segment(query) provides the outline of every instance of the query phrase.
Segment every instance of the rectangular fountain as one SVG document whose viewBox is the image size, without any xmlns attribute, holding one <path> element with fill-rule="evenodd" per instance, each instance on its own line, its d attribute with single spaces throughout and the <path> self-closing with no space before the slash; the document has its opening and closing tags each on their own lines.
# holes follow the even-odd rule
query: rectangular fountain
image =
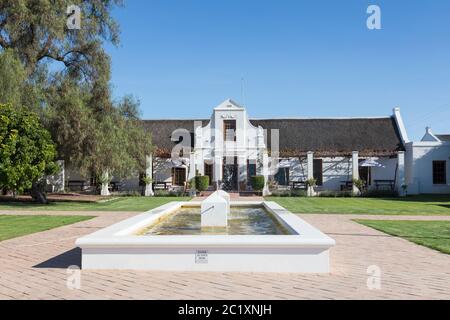
<svg viewBox="0 0 450 320">
<path fill-rule="evenodd" d="M 172 202 L 106 228 L 77 240 L 76 245 L 82 249 L 82 269 L 125 269 L 173 271 L 263 272 L 326 273 L 330 272 L 329 249 L 335 245 L 335 241 L 301 219 L 274 202 L 259 201 L 241 202 L 231 202 L 226 227 L 202 227 L 202 211 L 200 202 Z"/>
</svg>

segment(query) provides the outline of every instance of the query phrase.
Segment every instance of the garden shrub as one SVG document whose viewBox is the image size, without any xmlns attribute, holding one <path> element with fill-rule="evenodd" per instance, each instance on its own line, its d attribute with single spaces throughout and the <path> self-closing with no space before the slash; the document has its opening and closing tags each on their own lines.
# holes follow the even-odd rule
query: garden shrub
<svg viewBox="0 0 450 320">
<path fill-rule="evenodd" d="M 317 195 L 320 197 L 332 197 L 336 198 L 343 197 L 352 197 L 354 196 L 352 192 L 353 191 L 322 191 Z"/>
<path fill-rule="evenodd" d="M 271 191 L 271 196 L 278 197 L 289 197 L 291 196 L 291 192 L 288 190 L 275 190 Z"/>
<path fill-rule="evenodd" d="M 210 183 L 209 178 L 209 176 L 196 176 L 195 178 L 195 182 L 196 188 L 199 192 L 206 191 L 208 188 Z"/>
<path fill-rule="evenodd" d="M 156 197 L 179 197 L 184 195 L 184 190 L 180 190 L 182 189 L 178 190 L 174 190 L 170 191 L 166 190 L 155 190 L 154 195 Z"/>
<path fill-rule="evenodd" d="M 254 191 L 261 191 L 264 189 L 265 181 L 264 176 L 252 176 L 251 179 L 251 184 Z"/>
<path fill-rule="evenodd" d="M 290 195 L 293 197 L 306 197 L 307 195 L 307 191 L 305 190 L 291 190 Z"/>
<path fill-rule="evenodd" d="M 399 195 L 397 191 L 387 190 L 369 190 L 363 194 L 363 197 L 374 198 L 389 198 L 398 197 Z"/>
</svg>

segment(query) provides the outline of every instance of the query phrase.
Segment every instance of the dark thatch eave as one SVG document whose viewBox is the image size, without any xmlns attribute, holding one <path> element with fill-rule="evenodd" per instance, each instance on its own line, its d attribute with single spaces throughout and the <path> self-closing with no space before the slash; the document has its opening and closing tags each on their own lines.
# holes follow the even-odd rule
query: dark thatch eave
<svg viewBox="0 0 450 320">
<path fill-rule="evenodd" d="M 450 134 L 439 134 L 435 136 L 440 140 L 444 142 L 450 142 Z"/>
<path fill-rule="evenodd" d="M 271 149 L 271 129 L 279 129 L 279 148 L 281 157 L 290 157 L 305 156 L 308 151 L 313 151 L 317 157 L 351 156 L 352 151 L 359 151 L 360 156 L 364 157 L 375 156 L 394 156 L 400 151 L 404 151 L 398 128 L 393 117 L 383 118 L 359 118 L 337 119 L 284 119 L 250 120 L 254 126 L 260 126 L 267 130 L 266 139 L 269 150 Z M 153 144 L 157 147 L 156 156 L 170 157 L 170 153 L 176 142 L 171 141 L 171 135 L 174 130 L 181 128 L 188 130 L 191 134 L 191 146 L 193 146 L 193 140 L 194 121 L 201 121 L 204 127 L 210 120 L 200 119 L 202 120 L 143 120 L 144 127 L 152 133 Z"/>
</svg>

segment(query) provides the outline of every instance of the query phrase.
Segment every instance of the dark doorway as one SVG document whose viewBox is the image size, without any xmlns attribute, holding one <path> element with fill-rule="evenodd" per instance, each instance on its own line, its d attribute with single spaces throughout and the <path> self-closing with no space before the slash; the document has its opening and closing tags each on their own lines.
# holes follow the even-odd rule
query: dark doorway
<svg viewBox="0 0 450 320">
<path fill-rule="evenodd" d="M 238 189 L 238 171 L 237 156 L 232 159 L 228 158 L 228 162 L 226 156 L 223 160 L 223 187 L 222 185 L 223 190 L 230 191 L 237 191 Z"/>
<path fill-rule="evenodd" d="M 371 185 L 372 176 L 371 167 L 361 167 L 360 165 L 359 170 L 359 178 L 362 180 L 366 181 L 366 187 Z M 363 162 L 365 160 L 360 160 L 359 163 Z"/>
<path fill-rule="evenodd" d="M 185 168 L 181 168 L 177 167 L 179 168 L 172 168 L 172 184 L 176 186 L 184 186 L 186 179 L 186 170 Z"/>
<path fill-rule="evenodd" d="M 323 184 L 323 160 L 321 159 L 314 159 L 313 162 L 313 176 L 316 181 L 317 186 L 322 186 Z"/>
<path fill-rule="evenodd" d="M 205 162 L 204 167 L 204 175 L 209 177 L 209 185 L 211 186 L 213 182 L 213 164 L 209 164 Z"/>
<path fill-rule="evenodd" d="M 256 164 L 256 160 L 247 160 L 247 186 L 251 186 L 251 177 L 257 175 Z"/>
</svg>

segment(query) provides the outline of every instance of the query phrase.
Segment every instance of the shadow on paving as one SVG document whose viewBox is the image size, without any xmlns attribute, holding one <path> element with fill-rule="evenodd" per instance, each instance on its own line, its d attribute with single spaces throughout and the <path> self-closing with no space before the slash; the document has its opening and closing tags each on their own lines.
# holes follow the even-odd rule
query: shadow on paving
<svg viewBox="0 0 450 320">
<path fill-rule="evenodd" d="M 41 268 L 62 269 L 66 269 L 71 266 L 77 266 L 81 268 L 81 248 L 75 248 L 64 253 L 52 258 L 37 265 L 33 266 L 33 268 Z"/>
</svg>

